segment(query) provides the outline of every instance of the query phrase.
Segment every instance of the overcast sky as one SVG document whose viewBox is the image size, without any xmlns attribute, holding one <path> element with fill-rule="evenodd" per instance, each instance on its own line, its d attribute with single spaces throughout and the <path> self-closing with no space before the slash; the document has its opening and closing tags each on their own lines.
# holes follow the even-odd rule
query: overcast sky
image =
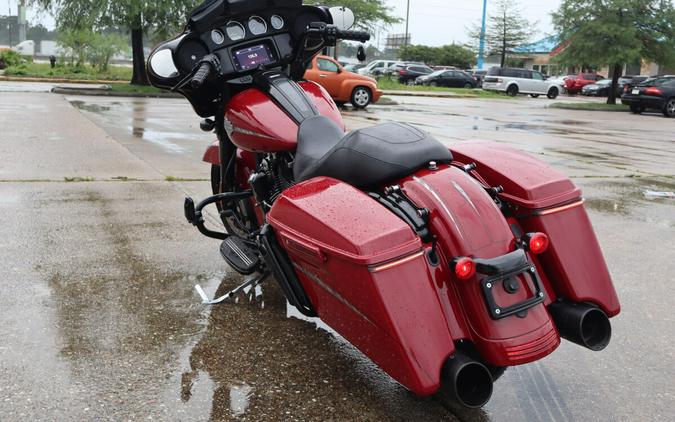
<svg viewBox="0 0 675 422">
<path fill-rule="evenodd" d="M 480 24 L 483 0 L 458 1 L 454 0 L 410 0 L 410 8 L 409 31 L 412 36 L 412 44 L 441 45 L 454 42 L 462 43 L 468 41 L 467 30 L 473 24 Z M 531 22 L 537 22 L 535 39 L 541 38 L 554 32 L 551 22 L 550 13 L 558 8 L 562 0 L 519 0 L 523 16 Z M 389 4 L 394 7 L 397 15 L 405 19 L 407 0 L 388 0 Z M 393 26 L 390 32 L 403 34 L 405 30 L 405 23 Z M 490 14 L 492 1 L 488 0 L 488 15 Z M 381 42 L 384 44 L 384 35 Z"/>
<path fill-rule="evenodd" d="M 466 28 L 480 21 L 482 10 L 482 0 L 461 1 L 457 0 L 410 0 L 410 30 L 413 44 L 440 45 L 456 42 L 462 43 L 468 41 Z M 537 39 L 553 32 L 549 13 L 558 7 L 561 0 L 519 0 L 525 17 L 531 21 L 538 21 L 537 27 L 538 31 Z M 38 10 L 29 10 L 28 19 L 34 23 L 40 21 L 50 28 L 54 26 L 54 20 Z M 405 18 L 407 0 L 387 0 L 388 4 L 393 8 L 398 16 Z M 16 14 L 17 0 L 0 0 L 0 15 L 6 15 L 8 8 L 11 4 L 12 15 Z M 380 36 L 382 46 L 387 32 L 398 33 L 405 33 L 405 24 L 400 24 L 381 32 Z M 492 2 L 488 0 L 488 14 Z"/>
</svg>

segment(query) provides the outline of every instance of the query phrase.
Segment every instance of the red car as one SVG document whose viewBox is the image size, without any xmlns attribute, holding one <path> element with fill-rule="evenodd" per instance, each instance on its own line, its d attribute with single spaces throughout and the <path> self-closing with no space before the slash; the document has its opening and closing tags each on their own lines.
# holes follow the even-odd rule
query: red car
<svg viewBox="0 0 675 422">
<path fill-rule="evenodd" d="M 565 82 L 565 88 L 569 94 L 576 94 L 580 93 L 583 87 L 590 84 L 593 84 L 600 80 L 605 79 L 605 77 L 598 74 L 592 73 L 579 73 L 576 77 L 572 77 L 568 78 Z"/>
</svg>

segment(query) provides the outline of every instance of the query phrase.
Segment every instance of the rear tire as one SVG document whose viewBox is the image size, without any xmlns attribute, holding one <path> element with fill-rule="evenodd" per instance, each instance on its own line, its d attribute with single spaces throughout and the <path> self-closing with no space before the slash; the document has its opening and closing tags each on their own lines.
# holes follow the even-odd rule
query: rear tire
<svg viewBox="0 0 675 422">
<path fill-rule="evenodd" d="M 351 100 L 351 104 L 357 109 L 364 109 L 370 104 L 372 100 L 372 96 L 371 92 L 368 88 L 360 86 L 361 87 L 356 87 L 352 93 Z"/>
<path fill-rule="evenodd" d="M 547 98 L 552 99 L 556 99 L 559 94 L 559 92 L 558 88 L 554 87 L 550 88 L 547 94 Z"/>
<path fill-rule="evenodd" d="M 669 118 L 675 117 L 675 98 L 670 98 L 665 105 L 663 109 L 663 113 L 665 117 L 671 117 Z"/>
<path fill-rule="evenodd" d="M 518 87 L 515 85 L 511 85 L 507 88 L 506 92 L 508 96 L 514 97 L 518 95 L 519 91 Z"/>
<path fill-rule="evenodd" d="M 466 83 L 464 86 L 465 89 L 473 89 L 473 85 L 470 83 Z"/>
<path fill-rule="evenodd" d="M 630 108 L 631 113 L 636 114 L 640 114 L 644 111 L 644 107 L 643 106 L 635 105 L 631 105 Z"/>
</svg>

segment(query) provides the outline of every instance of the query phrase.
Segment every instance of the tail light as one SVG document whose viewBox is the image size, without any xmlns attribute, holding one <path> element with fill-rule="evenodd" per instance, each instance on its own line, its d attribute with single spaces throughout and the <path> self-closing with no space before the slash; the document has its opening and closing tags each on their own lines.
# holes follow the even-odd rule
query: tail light
<svg viewBox="0 0 675 422">
<path fill-rule="evenodd" d="M 457 277 L 462 280 L 466 280 L 474 276 L 476 272 L 475 262 L 469 257 L 462 257 L 454 259 L 454 272 Z"/>
<path fill-rule="evenodd" d="M 402 75 L 406 75 L 409 73 L 405 70 L 399 70 L 399 75 L 404 76 Z"/>
<path fill-rule="evenodd" d="M 547 235 L 538 231 L 533 233 L 527 233 L 523 242 L 528 250 L 534 254 L 540 254 L 546 251 L 549 245 L 549 239 Z"/>
<path fill-rule="evenodd" d="M 648 87 L 644 92 L 645 94 L 650 95 L 662 95 L 663 92 L 659 89 L 654 87 Z"/>
<path fill-rule="evenodd" d="M 625 93 L 629 92 L 630 88 L 629 85 L 624 85 L 624 87 L 623 92 Z"/>
</svg>

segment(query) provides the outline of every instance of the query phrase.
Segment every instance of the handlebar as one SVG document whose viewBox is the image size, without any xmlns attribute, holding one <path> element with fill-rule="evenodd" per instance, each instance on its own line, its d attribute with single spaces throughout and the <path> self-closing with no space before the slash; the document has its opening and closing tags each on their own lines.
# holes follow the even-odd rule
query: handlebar
<svg viewBox="0 0 675 422">
<path fill-rule="evenodd" d="M 362 42 L 369 41 L 371 36 L 368 32 L 361 31 L 341 30 L 337 30 L 336 37 L 340 39 L 347 40 Z"/>
<path fill-rule="evenodd" d="M 199 68 L 191 79 L 190 84 L 193 89 L 197 89 L 201 88 L 208 79 L 211 74 L 214 70 L 219 71 L 220 66 L 220 62 L 217 56 L 212 54 L 206 56 L 200 61 Z"/>
</svg>

